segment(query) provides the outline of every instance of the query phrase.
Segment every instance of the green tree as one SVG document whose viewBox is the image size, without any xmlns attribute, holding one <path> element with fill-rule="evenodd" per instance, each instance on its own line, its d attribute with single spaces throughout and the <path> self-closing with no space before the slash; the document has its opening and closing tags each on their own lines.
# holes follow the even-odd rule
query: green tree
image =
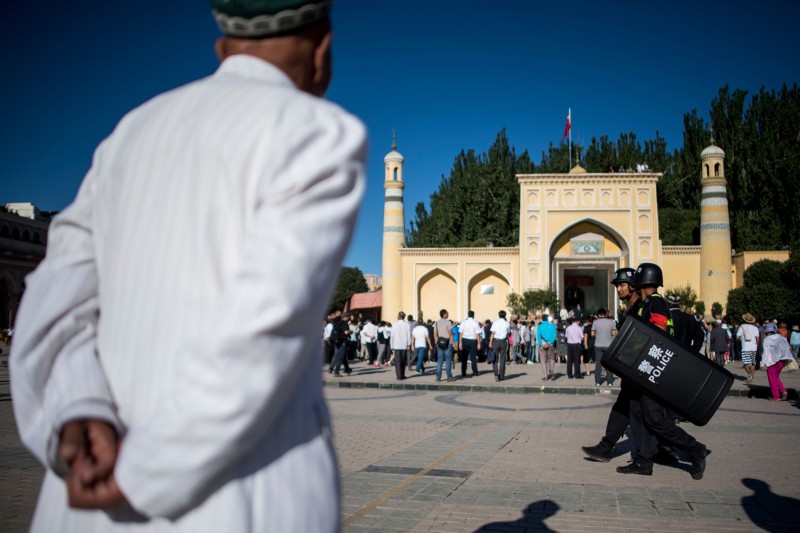
<svg viewBox="0 0 800 533">
<path fill-rule="evenodd" d="M 329 308 L 329 312 L 343 309 L 346 303 L 354 294 L 368 292 L 368 287 L 362 271 L 357 267 L 342 266 L 341 268 L 337 283 Z"/>
<path fill-rule="evenodd" d="M 713 318 L 717 318 L 721 317 L 723 309 L 721 303 L 717 302 L 712 303 L 711 311 Z"/>
<path fill-rule="evenodd" d="M 776 318 L 787 319 L 793 314 L 789 291 L 779 286 L 765 283 L 753 286 L 746 286 L 731 290 L 728 295 L 727 309 L 728 315 L 739 318 L 745 313 L 750 313 L 759 319 L 772 319 Z"/>
<path fill-rule="evenodd" d="M 543 312 L 546 308 L 550 308 L 552 311 L 556 309 L 559 301 L 557 293 L 549 287 L 542 289 L 529 289 L 525 291 L 522 296 L 523 304 L 524 308 L 528 310 L 528 312 Z"/>
<path fill-rule="evenodd" d="M 529 310 L 523 307 L 524 305 L 523 299 L 519 293 L 512 292 L 507 295 L 506 304 L 512 314 L 527 314 Z"/>
<path fill-rule="evenodd" d="M 706 306 L 705 308 L 705 303 L 702 301 L 697 301 L 695 304 L 695 311 L 700 314 L 703 315 L 705 314 Z"/>
<path fill-rule="evenodd" d="M 780 286 L 782 281 L 782 275 L 784 271 L 784 263 L 779 261 L 763 259 L 755 262 L 746 269 L 743 276 L 744 286 L 752 287 L 758 285 L 764 284 L 771 285 Z"/>
<path fill-rule="evenodd" d="M 695 233 L 699 238 L 700 215 L 698 211 L 686 209 L 674 208 L 664 208 L 658 210 L 659 222 L 659 236 L 662 240 L 662 244 L 670 246 L 699 244 L 699 239 L 695 241 Z"/>
<path fill-rule="evenodd" d="M 411 221 L 406 241 L 410 247 L 468 247 L 492 245 L 497 246 L 514 246 L 518 244 L 519 234 L 519 187 L 516 180 L 516 174 L 533 173 L 534 166 L 527 152 L 517 155 L 515 149 L 510 146 L 505 130 L 501 130 L 487 152 L 479 154 L 473 150 L 461 151 L 456 157 L 449 176 L 443 177 L 438 190 L 431 195 L 429 211 L 421 201 L 415 208 L 415 220 Z"/>
</svg>

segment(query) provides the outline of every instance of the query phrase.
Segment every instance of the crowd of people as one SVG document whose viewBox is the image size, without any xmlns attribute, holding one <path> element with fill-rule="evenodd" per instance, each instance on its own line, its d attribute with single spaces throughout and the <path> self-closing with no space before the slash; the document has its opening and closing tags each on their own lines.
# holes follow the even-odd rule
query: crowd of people
<svg viewBox="0 0 800 533">
<path fill-rule="evenodd" d="M 556 365 L 566 363 L 567 379 L 583 379 L 588 375 L 598 375 L 596 350 L 603 350 L 610 345 L 616 326 L 604 308 L 594 315 L 584 315 L 579 306 L 571 311 L 563 310 L 556 318 L 539 312 L 532 318 L 506 320 L 506 311 L 500 311 L 496 320 L 485 319 L 481 324 L 475 320 L 473 310 L 465 321 L 451 321 L 447 309 L 442 309 L 438 321 L 426 320 L 402 313 L 395 323 L 383 321 L 374 322 L 369 318 L 338 311 L 329 316 L 323 325 L 325 362 L 334 378 L 352 374 L 348 361 L 363 361 L 375 368 L 395 367 L 398 356 L 405 358 L 406 369 L 420 375 L 426 374 L 426 365 L 435 365 L 436 381 L 441 380 L 444 372 L 448 381 L 455 381 L 456 365 L 460 365 L 460 377 L 465 378 L 480 375 L 479 363 L 491 364 L 498 382 L 504 379 L 506 365 L 541 365 L 541 381 L 556 380 Z M 608 374 L 608 385 L 614 385 L 613 375 Z M 597 378 L 594 383 L 599 386 L 603 379 Z M 396 377 L 404 380 L 405 372 Z"/>
<path fill-rule="evenodd" d="M 418 319 L 404 313 L 395 323 L 383 321 L 374 322 L 370 319 L 348 313 L 337 312 L 328 317 L 323 327 L 325 363 L 335 377 L 351 374 L 348 361 L 363 361 L 376 368 L 396 367 L 397 351 L 402 351 L 406 369 L 425 376 L 426 365 L 435 366 L 436 380 L 455 380 L 456 367 L 460 364 L 460 377 L 465 378 L 481 374 L 478 363 L 490 363 L 499 382 L 504 379 L 506 365 L 540 364 L 542 381 L 554 380 L 561 374 L 570 379 L 593 378 L 595 386 L 615 386 L 615 376 L 605 371 L 599 363 L 620 325 L 602 308 L 592 315 L 585 314 L 578 305 L 570 311 L 563 307 L 555 317 L 540 312 L 529 318 L 513 318 L 507 322 L 504 310 L 500 319 L 477 322 L 472 311 L 464 322 L 450 320 L 447 310 L 442 309 L 438 321 Z M 757 369 L 766 368 L 771 388 L 775 382 L 772 399 L 786 399 L 786 393 L 777 375 L 772 377 L 763 357 L 764 341 L 769 334 L 776 333 L 787 341 L 788 354 L 796 359 L 800 350 L 800 326 L 776 320 L 758 320 L 747 312 L 739 321 L 730 321 L 728 317 L 706 321 L 700 314 L 681 317 L 692 321 L 680 330 L 682 342 L 721 366 L 740 362 L 747 373 L 747 382 L 752 383 Z M 681 303 L 680 296 L 668 293 L 665 299 L 675 318 Z M 392 333 L 402 323 L 402 339 L 392 346 Z M 502 347 L 504 357 L 498 357 L 498 342 L 507 341 Z M 563 373 L 556 373 L 555 369 L 558 364 L 566 365 Z M 492 328 L 506 327 L 507 331 L 493 333 Z M 396 375 L 398 379 L 405 379 L 405 372 Z"/>
<path fill-rule="evenodd" d="M 442 309 L 437 321 L 400 313 L 396 322 L 379 321 L 375 324 L 370 318 L 339 311 L 328 317 L 323 326 L 325 363 L 335 377 L 351 374 L 348 361 L 361 360 L 376 368 L 403 367 L 397 362 L 403 359 L 406 368 L 422 376 L 426 373 L 426 365 L 436 365 L 435 375 L 438 382 L 444 374 L 449 382 L 455 380 L 456 365 L 460 365 L 460 377 L 465 378 L 480 375 L 479 363 L 491 363 L 498 382 L 504 379 L 506 365 L 541 364 L 543 381 L 556 379 L 555 364 L 568 358 L 563 338 L 567 323 L 541 313 L 530 319 L 511 318 L 510 322 L 502 309 L 494 321 L 486 319 L 479 323 L 471 310 L 464 321 L 451 320 L 447 309 Z M 577 359 L 585 364 L 585 372 L 568 372 L 570 379 L 583 379 L 589 372 L 589 363 L 594 361 L 594 341 L 590 334 L 594 316 L 573 320 L 580 324 L 580 354 Z M 400 372 L 396 378 L 405 379 L 405 372 Z"/>
<path fill-rule="evenodd" d="M 746 312 L 740 319 L 731 321 L 728 316 L 710 321 L 703 321 L 701 316 L 696 318 L 702 326 L 704 337 L 701 352 L 721 366 L 731 364 L 738 359 L 747 373 L 747 382 L 751 384 L 755 377 L 755 371 L 760 368 L 766 370 L 771 393 L 770 401 L 787 400 L 787 392 L 779 376 L 784 367 L 796 359 L 800 350 L 800 326 L 792 325 L 790 329 L 787 323 L 778 319 L 761 320 Z"/>
</svg>

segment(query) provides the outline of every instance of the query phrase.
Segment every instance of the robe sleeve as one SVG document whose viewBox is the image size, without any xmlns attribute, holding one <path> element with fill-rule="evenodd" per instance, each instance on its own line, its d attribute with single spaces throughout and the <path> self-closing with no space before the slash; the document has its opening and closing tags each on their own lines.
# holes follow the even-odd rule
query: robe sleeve
<svg viewBox="0 0 800 533">
<path fill-rule="evenodd" d="M 10 361 L 11 389 L 15 414 L 22 440 L 40 462 L 51 467 L 63 477 L 67 468 L 55 459 L 61 426 L 70 420 L 90 418 L 103 419 L 114 425 L 119 433 L 123 432 L 105 376 L 96 354 L 96 329 L 98 317 L 98 282 L 92 231 L 92 201 L 94 173 L 103 152 L 102 144 L 96 152 L 94 162 L 82 185 L 74 202 L 55 218 L 50 227 L 46 257 L 33 273 L 27 276 L 25 293 L 18 312 Z"/>
<path fill-rule="evenodd" d="M 212 334 L 179 350 L 171 379 L 174 384 L 159 403 L 160 408 L 142 424 L 129 428 L 115 471 L 118 484 L 134 508 L 147 516 L 178 518 L 220 487 L 224 473 L 265 438 L 282 438 L 272 433 L 284 406 L 303 391 L 297 390 L 298 369 L 319 367 L 308 363 L 318 355 L 317 330 L 307 325 L 322 318 L 352 234 L 365 185 L 366 132 L 358 120 L 341 112 L 331 113 L 327 105 L 305 117 L 303 108 L 286 109 L 287 133 L 279 141 L 280 154 L 265 148 L 264 175 L 257 187 L 256 200 L 242 254 L 223 291 L 222 303 L 210 322 L 217 324 Z"/>
</svg>

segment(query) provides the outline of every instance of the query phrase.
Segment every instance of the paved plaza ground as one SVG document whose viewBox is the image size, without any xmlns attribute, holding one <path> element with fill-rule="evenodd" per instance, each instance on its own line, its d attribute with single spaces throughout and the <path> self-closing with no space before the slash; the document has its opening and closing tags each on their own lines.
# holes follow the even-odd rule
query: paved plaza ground
<svg viewBox="0 0 800 533">
<path fill-rule="evenodd" d="M 800 385 L 800 372 L 782 376 L 792 392 L 789 402 L 766 401 L 766 372 L 758 372 L 753 386 L 744 384 L 739 364 L 729 366 L 740 378 L 712 421 L 705 427 L 682 426 L 712 449 L 704 479 L 693 481 L 686 462 L 673 466 L 655 466 L 652 477 L 616 474 L 615 467 L 627 464 L 632 444 L 627 437 L 618 444 L 610 464 L 585 460 L 579 446 L 595 444 L 601 436 L 617 389 L 591 387 L 593 380 L 569 380 L 563 375 L 543 388 L 538 367 L 523 365 L 509 367 L 509 379 L 497 386 L 486 364 L 479 365 L 483 375 L 450 383 L 435 383 L 431 373 L 396 382 L 393 367 L 377 369 L 355 362 L 351 377 L 334 378 L 325 372 L 326 392 L 333 413 L 343 489 L 342 523 L 344 531 L 686 531 L 798 531 L 800 520 L 800 404 L 795 391 Z M 0 532 L 25 532 L 31 515 L 42 470 L 19 443 L 13 420 L 6 367 L 0 365 Z"/>
</svg>

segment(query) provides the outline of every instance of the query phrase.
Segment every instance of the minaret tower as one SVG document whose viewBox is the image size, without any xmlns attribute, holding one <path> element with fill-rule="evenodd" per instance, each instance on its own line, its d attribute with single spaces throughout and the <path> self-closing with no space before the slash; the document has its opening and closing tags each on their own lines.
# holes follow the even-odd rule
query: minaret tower
<svg viewBox="0 0 800 533">
<path fill-rule="evenodd" d="M 711 144 L 701 152 L 702 170 L 702 181 L 700 240 L 701 247 L 700 268 L 700 294 L 708 310 L 715 301 L 726 306 L 728 293 L 732 288 L 731 259 L 731 244 L 729 214 L 727 196 L 727 184 L 724 173 L 724 151 L 715 145 L 712 131 Z"/>
<path fill-rule="evenodd" d="M 385 166 L 385 181 L 384 185 L 385 193 L 383 241 L 382 286 L 382 320 L 393 322 L 397 317 L 398 312 L 402 310 L 402 267 L 400 253 L 400 249 L 405 247 L 405 237 L 403 192 L 404 186 L 402 173 L 404 157 L 396 151 L 396 137 L 393 130 L 392 149 L 384 158 Z"/>
</svg>

